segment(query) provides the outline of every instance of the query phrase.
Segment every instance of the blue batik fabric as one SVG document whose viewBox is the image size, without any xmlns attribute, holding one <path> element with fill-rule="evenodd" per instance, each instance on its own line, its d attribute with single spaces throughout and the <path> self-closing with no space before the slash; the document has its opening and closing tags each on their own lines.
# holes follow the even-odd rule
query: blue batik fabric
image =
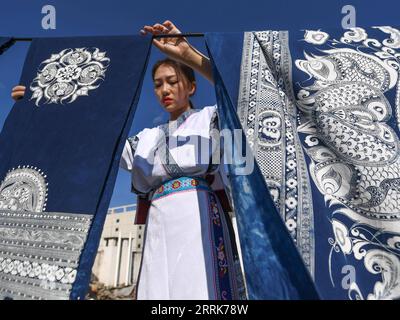
<svg viewBox="0 0 400 320">
<path fill-rule="evenodd" d="M 269 178 L 265 172 L 264 161 L 260 161 L 258 150 L 254 148 L 254 143 L 248 137 L 247 130 L 241 130 L 241 136 L 232 145 L 231 155 L 233 161 L 227 166 L 230 179 L 233 200 L 238 223 L 239 236 L 243 259 L 246 283 L 249 299 L 318 299 L 318 295 L 310 275 L 306 268 L 274 203 L 276 197 L 273 191 L 268 189 Z M 243 33 L 231 33 L 227 34 L 211 33 L 206 36 L 207 47 L 212 61 L 220 123 L 220 127 L 225 130 L 242 129 L 243 123 L 240 118 L 237 101 L 243 89 L 240 82 L 242 54 L 247 55 L 243 45 Z M 251 158 L 258 160 L 254 163 L 254 170 L 249 170 L 243 167 L 242 155 L 250 153 Z M 284 163 L 276 157 L 273 164 L 268 165 L 278 167 L 281 171 Z M 281 146 L 277 145 L 275 149 L 279 152 Z M 276 106 L 282 109 L 284 106 Z"/>
<path fill-rule="evenodd" d="M 113 37 L 86 37 L 34 39 L 29 48 L 20 82 L 27 87 L 25 98 L 15 104 L 10 112 L 0 136 L 0 297 L 4 299 L 81 299 L 85 297 L 104 222 L 115 181 L 122 149 L 129 131 L 138 100 L 151 42 L 147 37 L 133 36 L 117 36 Z"/>
<path fill-rule="evenodd" d="M 400 92 L 399 84 L 400 32 L 398 28 L 384 26 L 343 30 L 272 31 L 248 32 L 240 35 L 242 40 L 240 70 L 238 66 L 228 80 L 234 99 L 232 103 L 268 187 L 270 195 L 303 259 L 321 297 L 325 299 L 398 299 L 400 295 L 400 197 L 399 154 Z M 220 40 L 218 50 L 223 48 Z"/>
</svg>

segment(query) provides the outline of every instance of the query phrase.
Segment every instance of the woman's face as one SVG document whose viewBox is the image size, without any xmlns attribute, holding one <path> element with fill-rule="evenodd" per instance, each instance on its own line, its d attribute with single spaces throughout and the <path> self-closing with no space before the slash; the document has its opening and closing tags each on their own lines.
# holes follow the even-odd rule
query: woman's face
<svg viewBox="0 0 400 320">
<path fill-rule="evenodd" d="M 186 109 L 189 105 L 189 97 L 194 93 L 195 89 L 195 84 L 190 82 L 186 79 L 184 75 L 178 76 L 175 70 L 172 66 L 165 64 L 161 64 L 157 69 L 154 75 L 154 90 L 157 97 L 161 104 L 167 112 L 172 113 Z"/>
</svg>

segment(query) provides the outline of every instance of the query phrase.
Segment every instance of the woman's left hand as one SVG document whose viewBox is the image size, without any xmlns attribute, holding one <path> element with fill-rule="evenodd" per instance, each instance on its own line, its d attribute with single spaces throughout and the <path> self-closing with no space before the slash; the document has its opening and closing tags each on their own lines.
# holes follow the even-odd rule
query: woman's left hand
<svg viewBox="0 0 400 320">
<path fill-rule="evenodd" d="M 162 38 L 153 38 L 153 44 L 169 57 L 175 60 L 185 64 L 192 68 L 201 74 L 213 84 L 212 68 L 209 59 L 199 51 L 192 46 L 190 44 L 185 37 L 164 37 Z M 164 35 L 181 34 L 180 30 L 170 21 L 167 20 L 162 24 L 157 23 L 152 26 L 144 26 L 140 33 L 144 35 L 149 33 L 156 35 L 166 34 Z"/>
<path fill-rule="evenodd" d="M 192 49 L 186 38 L 182 37 L 172 37 L 170 38 L 167 37 L 163 38 L 153 38 L 153 44 L 164 53 L 173 59 L 185 63 L 187 63 L 190 58 L 189 56 Z M 142 30 L 141 29 L 141 34 L 145 35 L 149 33 L 156 35 L 177 34 L 181 33 L 179 29 L 170 21 L 167 20 L 162 24 L 157 23 L 152 26 L 144 26 Z"/>
</svg>

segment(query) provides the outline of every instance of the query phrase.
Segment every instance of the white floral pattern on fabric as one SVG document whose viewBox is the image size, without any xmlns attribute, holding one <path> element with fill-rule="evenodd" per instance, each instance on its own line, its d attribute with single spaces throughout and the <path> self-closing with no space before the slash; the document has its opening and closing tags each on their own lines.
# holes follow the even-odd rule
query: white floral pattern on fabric
<svg viewBox="0 0 400 320">
<path fill-rule="evenodd" d="M 75 49 L 65 49 L 58 53 L 53 55 L 48 59 L 41 63 L 46 65 L 40 70 L 30 85 L 30 90 L 33 92 L 31 100 L 35 100 L 35 103 L 38 107 L 40 101 L 45 97 L 45 103 L 62 103 L 65 101 L 70 104 L 80 96 L 87 96 L 90 90 L 94 90 L 100 86 L 99 81 L 104 80 L 105 74 L 111 60 L 106 56 L 106 52 L 102 52 L 96 47 L 93 52 L 85 48 L 77 48 Z"/>
<path fill-rule="evenodd" d="M 23 277 L 36 278 L 42 280 L 47 280 L 53 282 L 58 281 L 64 284 L 71 284 L 75 281 L 76 275 L 76 271 L 68 267 L 64 268 L 57 265 L 53 265 L 45 263 L 41 263 L 41 264 L 34 262 L 19 260 L 12 260 L 9 258 L 5 258 L 0 256 L 0 273 L 3 272 L 6 274 L 17 275 Z"/>
<path fill-rule="evenodd" d="M 77 269 L 81 253 L 85 243 L 92 219 L 92 215 L 62 213 L 58 212 L 37 212 L 0 210 L 0 299 L 64 299 L 68 299 L 77 274 Z"/>
<path fill-rule="evenodd" d="M 15 299 L 68 299 L 72 286 L 76 278 L 78 262 L 84 245 L 91 222 L 92 216 L 83 214 L 72 214 L 56 212 L 44 212 L 46 207 L 48 186 L 44 172 L 39 168 L 25 165 L 9 171 L 0 185 L 0 299 L 8 298 Z"/>
<path fill-rule="evenodd" d="M 47 198 L 47 183 L 45 180 L 46 176 L 39 168 L 27 166 L 23 166 L 10 170 L 0 185 L 0 209 L 7 210 L 19 210 L 41 212 L 45 210 Z"/>
</svg>

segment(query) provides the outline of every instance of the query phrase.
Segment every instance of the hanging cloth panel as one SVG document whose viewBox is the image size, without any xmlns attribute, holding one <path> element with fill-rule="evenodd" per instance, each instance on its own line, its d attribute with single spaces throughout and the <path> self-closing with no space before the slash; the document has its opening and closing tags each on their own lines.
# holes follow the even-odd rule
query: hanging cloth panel
<svg viewBox="0 0 400 320">
<path fill-rule="evenodd" d="M 400 68 L 400 28 L 385 26 L 368 28 L 291 31 L 269 31 L 249 32 L 239 35 L 209 34 L 208 46 L 213 59 L 221 122 L 229 128 L 242 127 L 272 199 L 273 205 L 282 218 L 322 299 L 398 299 L 400 295 L 400 257 L 399 178 Z M 246 195 L 238 193 L 234 198 L 238 211 L 238 221 L 245 261 L 248 284 L 256 272 L 248 273 L 260 261 L 253 259 L 251 266 L 245 251 L 253 235 L 247 239 L 251 226 L 246 220 L 254 211 L 240 211 Z M 260 194 L 263 187 L 251 181 L 249 189 Z M 244 182 L 236 182 L 233 175 L 233 190 L 248 187 Z M 237 52 L 241 52 L 240 68 L 238 63 Z M 264 280 L 273 281 L 266 276 Z"/>
<path fill-rule="evenodd" d="M 87 291 L 92 268 L 116 177 L 120 156 L 131 125 L 138 100 L 148 57 L 151 42 L 149 38 L 138 36 L 118 36 L 33 39 L 27 56 L 20 83 L 27 87 L 26 97 L 13 106 L 0 135 L 0 222 L 0 297 L 8 299 L 83 299 Z"/>
<path fill-rule="evenodd" d="M 311 278 L 274 204 L 261 171 L 258 164 L 254 161 L 254 170 L 249 171 L 241 165 L 241 156 L 250 152 L 245 143 L 233 143 L 232 162 L 228 167 L 237 219 L 243 257 L 247 288 L 250 299 L 319 299 Z M 237 112 L 237 103 L 239 98 L 240 75 L 243 46 L 243 33 L 208 33 L 205 38 L 212 61 L 221 128 L 230 130 L 242 128 Z M 247 140 L 242 130 L 241 134 L 242 142 Z"/>
<path fill-rule="evenodd" d="M 290 32 L 289 46 L 292 59 L 292 87 L 297 106 L 296 115 L 298 121 L 297 130 L 304 152 L 312 194 L 312 204 L 314 213 L 315 261 L 315 281 L 321 295 L 327 299 L 400 299 L 400 293 L 400 175 L 399 139 L 400 105 L 399 72 L 400 68 L 400 28 L 385 26 L 364 28 L 307 30 Z"/>
</svg>

